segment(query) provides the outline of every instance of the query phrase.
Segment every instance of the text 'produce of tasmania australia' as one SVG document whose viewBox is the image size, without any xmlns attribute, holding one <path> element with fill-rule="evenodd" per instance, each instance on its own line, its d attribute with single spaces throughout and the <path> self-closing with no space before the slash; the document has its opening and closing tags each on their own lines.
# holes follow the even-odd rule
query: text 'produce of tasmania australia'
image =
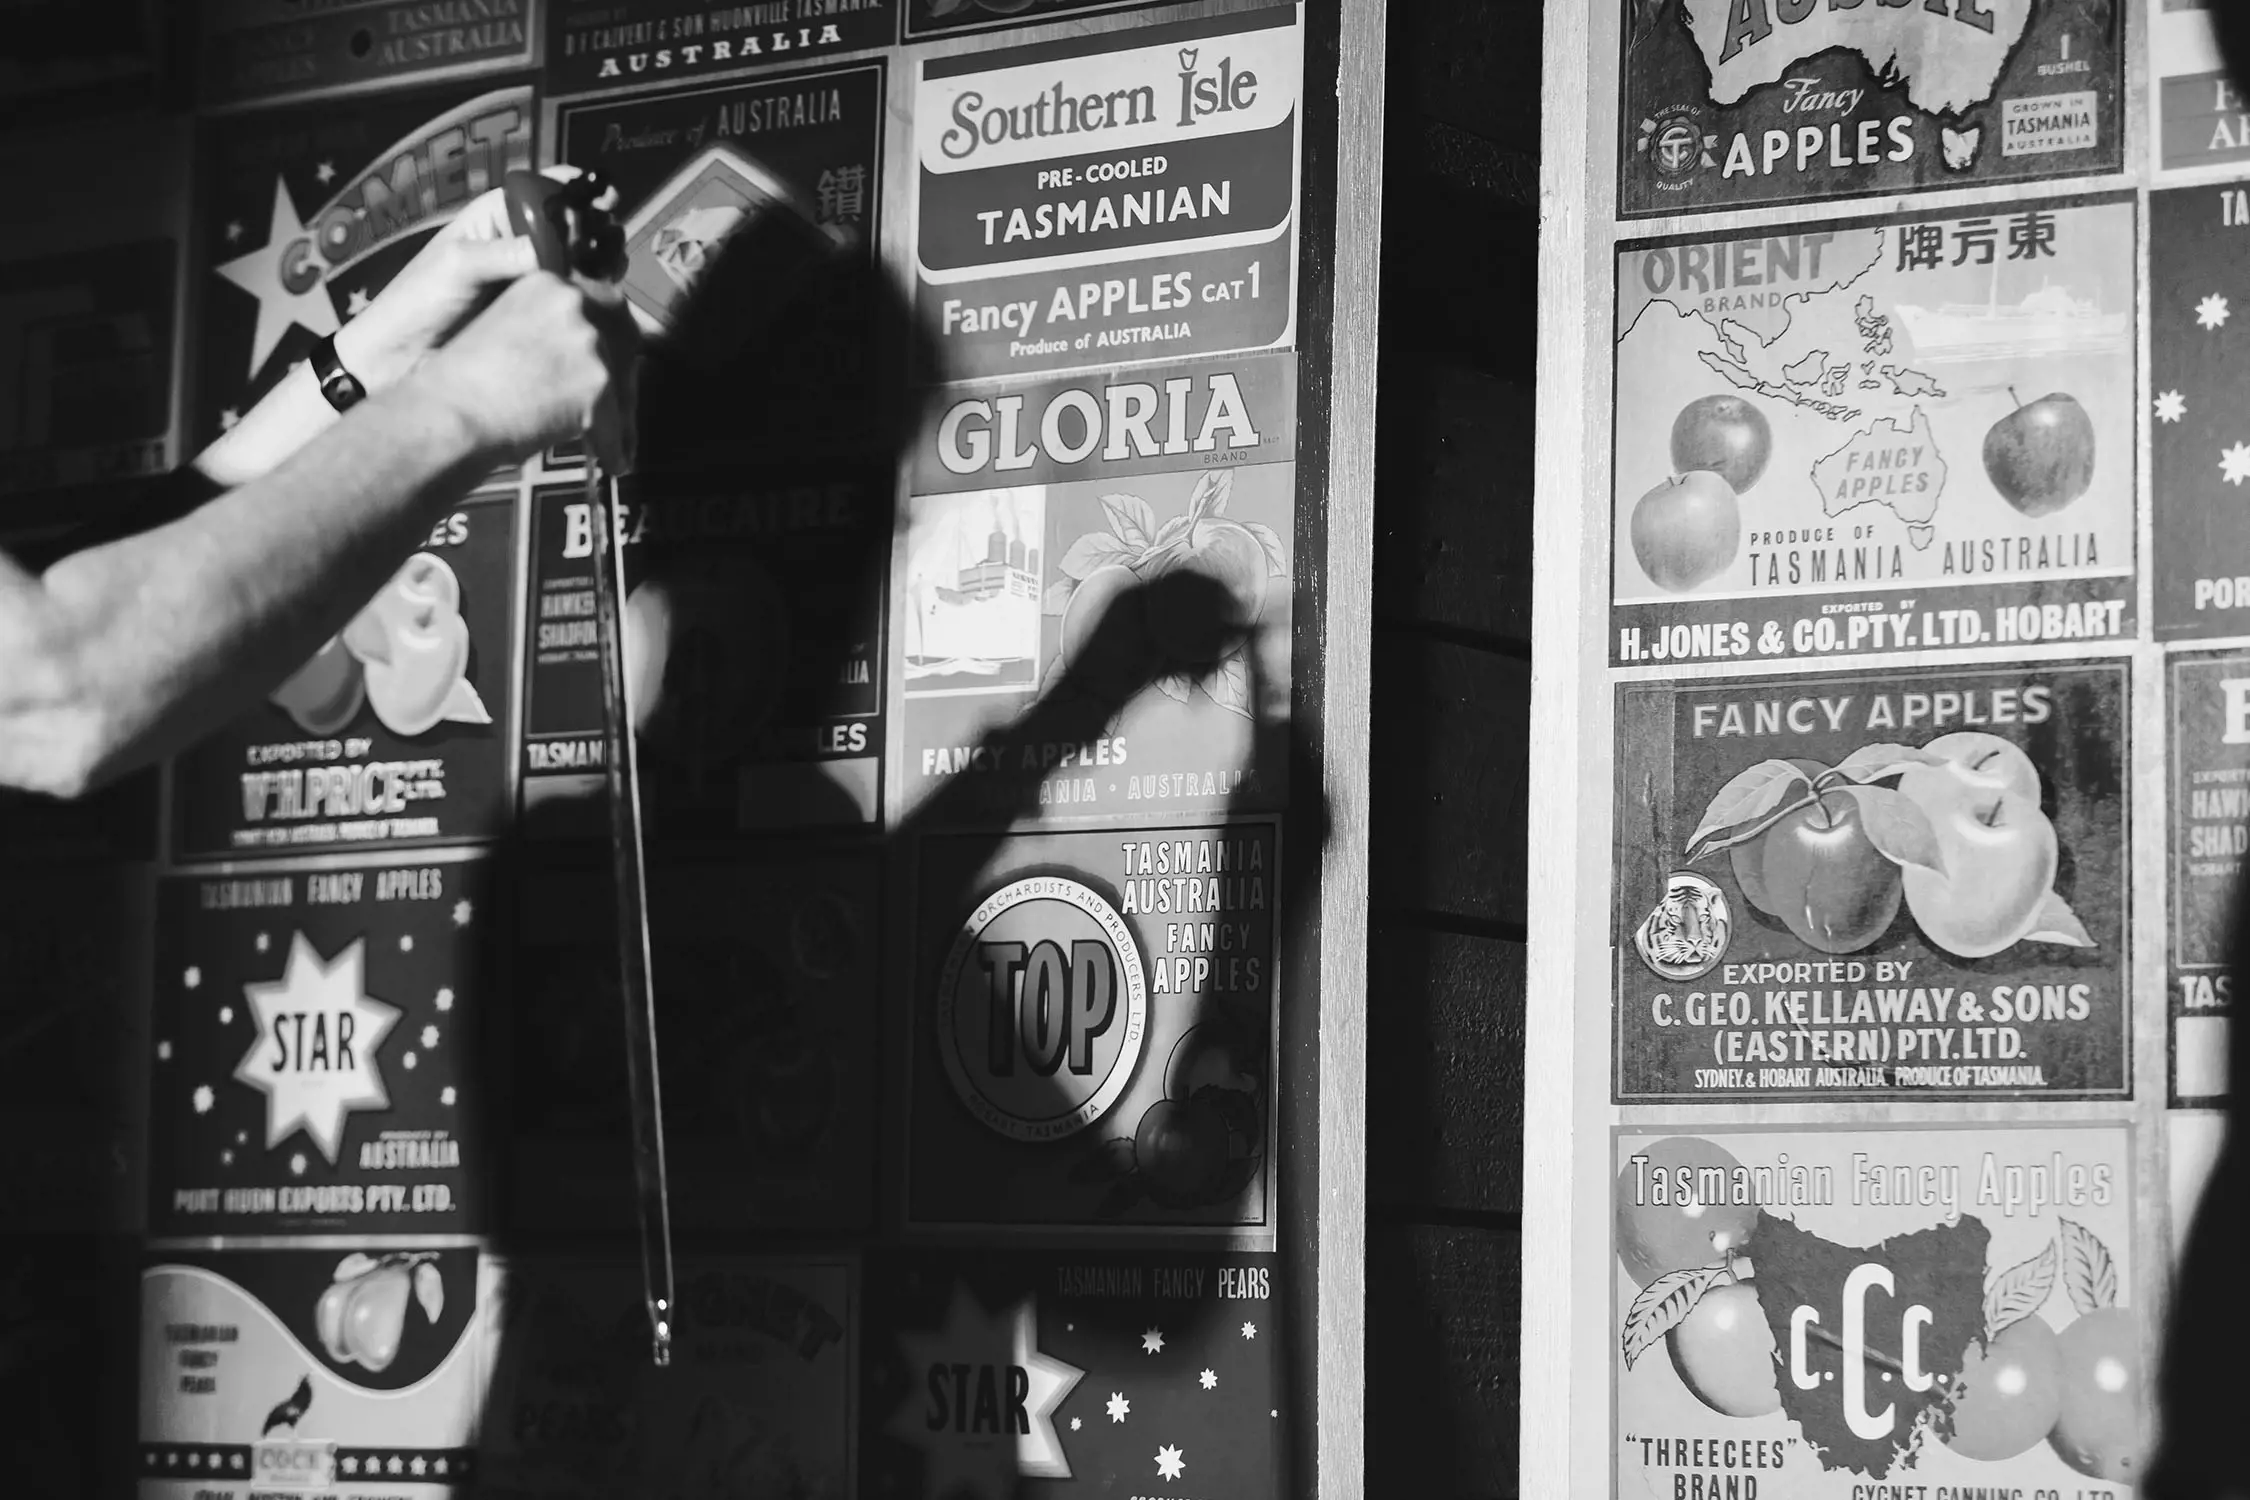
<svg viewBox="0 0 2250 1500">
<path fill-rule="evenodd" d="M 1617 0 L 1623 10 L 1618 178 L 1619 212 L 1628 217 L 2114 172 L 2122 160 L 2121 106 L 2126 0 Z"/>
<path fill-rule="evenodd" d="M 1830 224 L 1625 245 L 1617 252 L 1611 661 L 1619 664 L 1805 657 L 2132 638 L 2135 628 L 2135 207 L 2129 196 L 1994 205 L 1969 216 Z"/>
</svg>

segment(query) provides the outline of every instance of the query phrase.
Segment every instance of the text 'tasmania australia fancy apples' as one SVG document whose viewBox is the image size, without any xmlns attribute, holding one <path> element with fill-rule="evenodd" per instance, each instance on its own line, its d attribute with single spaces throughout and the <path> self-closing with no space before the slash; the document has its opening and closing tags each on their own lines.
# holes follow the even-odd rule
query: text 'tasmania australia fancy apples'
<svg viewBox="0 0 2250 1500">
<path fill-rule="evenodd" d="M 1616 1087 L 1619 1100 L 1892 1097 L 1902 1091 L 1951 1097 L 2114 1096 L 2127 1092 L 2126 803 L 2128 668 L 2123 661 L 1630 684 L 1617 689 L 1615 841 Z"/>
<path fill-rule="evenodd" d="M 2138 1310 L 2132 1306 L 2131 1134 L 2121 1123 L 2020 1129 L 1970 1126 L 1886 1130 L 1801 1125 L 1784 1131 L 1649 1128 L 1617 1135 L 1613 1209 L 1617 1495 L 1729 1495 L 1854 1500 L 1867 1496 L 2068 1494 L 2081 1500 L 2126 1500 L 2139 1476 L 2148 1439 Z"/>
</svg>

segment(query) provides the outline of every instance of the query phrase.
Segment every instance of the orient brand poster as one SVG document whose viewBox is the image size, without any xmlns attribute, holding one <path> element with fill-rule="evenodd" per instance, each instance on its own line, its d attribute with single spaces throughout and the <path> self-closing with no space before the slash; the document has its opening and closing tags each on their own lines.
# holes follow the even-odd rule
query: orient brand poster
<svg viewBox="0 0 2250 1500">
<path fill-rule="evenodd" d="M 199 451 L 244 416 L 319 339 L 361 312 L 439 227 L 513 169 L 532 167 L 536 112 L 529 84 L 479 88 L 472 86 L 356 100 L 348 107 L 308 105 L 223 119 L 206 126 L 198 170 L 190 301 L 199 312 L 190 357 L 194 396 L 186 446 Z"/>
<path fill-rule="evenodd" d="M 636 717 L 644 826 L 656 837 L 697 842 L 790 827 L 858 828 L 877 819 L 881 791 L 883 610 L 893 506 L 889 476 L 837 471 L 797 476 L 759 473 L 625 483 L 619 511 L 629 589 L 624 602 L 627 686 Z M 580 484 L 534 491 L 526 640 L 524 761 L 526 822 L 533 831 L 603 835 L 607 827 L 604 726 L 590 505 Z"/>
<path fill-rule="evenodd" d="M 1618 214 L 1627 218 L 2103 173 L 2121 166 L 2125 13 L 2135 0 L 1932 0 L 1919 4 L 1841 5 L 1810 0 L 1623 0 L 1619 140 Z"/>
<path fill-rule="evenodd" d="M 681 0 L 547 0 L 545 89 L 553 95 L 649 86 L 763 66 L 787 66 L 826 53 L 881 47 L 892 41 L 895 0 L 768 0 L 762 4 L 717 6 Z"/>
<path fill-rule="evenodd" d="M 1013 1500 L 1024 1497 L 1195 1495 L 1220 1500 L 1278 1500 L 1286 1432 L 1281 1414 L 1280 1323 L 1285 1271 L 1276 1255 L 1062 1250 L 1011 1254 L 908 1251 L 877 1258 L 869 1265 L 861 1431 L 866 1492 L 913 1500 Z"/>
<path fill-rule="evenodd" d="M 2166 662 L 2169 738 L 2167 851 L 2170 879 L 2167 901 L 2167 970 L 2172 1058 L 2170 1096 L 2173 1105 L 2215 1105 L 2227 1096 L 2228 1031 L 2231 1014 L 2231 977 L 2226 968 L 2237 936 L 2243 857 L 2250 844 L 2250 653 L 2171 656 Z"/>
<path fill-rule="evenodd" d="M 2148 1401 L 2142 1359 L 2145 1311 L 2134 1303 L 2136 1259 L 2131 1127 L 2121 1124 L 1894 1128 L 1806 1125 L 1782 1131 L 1714 1129 L 1691 1123 L 1618 1132 L 1613 1167 L 1615 1483 L 1620 1498 L 1737 1493 L 1843 1500 L 1872 1496 L 2068 1495 L 2084 1500 L 2127 1500 L 2133 1492 Z"/>
<path fill-rule="evenodd" d="M 316 852 L 492 839 L 504 830 L 509 814 L 507 729 L 512 697 L 517 506 L 513 492 L 466 501 L 444 517 L 380 592 L 256 707 L 208 736 L 177 760 L 175 770 L 176 855 L 185 858 Z"/>
<path fill-rule="evenodd" d="M 474 1446 L 482 1407 L 483 1365 L 476 1339 L 479 1256 L 474 1248 L 353 1248 L 348 1242 L 312 1248 L 161 1252 L 141 1273 L 138 1493 L 145 1500 L 312 1492 L 348 1500 L 442 1500 L 471 1493 L 480 1464 Z"/>
<path fill-rule="evenodd" d="M 1286 796 L 1295 463 L 1295 358 L 1283 354 L 992 388 L 948 388 L 931 401 L 917 444 L 904 547 L 901 684 L 905 808 L 937 823 L 1001 826 L 1016 820 L 1276 809 Z"/>
<path fill-rule="evenodd" d="M 682 1232 L 780 1228 L 865 1229 L 873 1217 L 880 989 L 881 866 L 871 852 L 802 852 L 758 862 L 664 863 L 650 871 L 651 936 L 672 1222 Z M 520 1002 L 514 1012 L 511 1227 L 536 1231 L 629 1233 L 635 1199 L 616 969 L 617 921 L 607 869 L 555 867 L 525 880 L 516 953 Z"/>
<path fill-rule="evenodd" d="M 1752 659 L 2134 638 L 2135 206 L 2128 196 L 1997 204 L 1969 216 L 1861 221 L 1625 245 L 1617 255 L 1612 663 Z"/>
<path fill-rule="evenodd" d="M 1617 688 L 1615 842 L 1616 1087 L 1618 1101 L 1934 1097 L 2125 1096 L 2129 1091 L 2127 905 L 2129 668 L 2121 660 L 1627 684 Z"/>
<path fill-rule="evenodd" d="M 2147 0 L 2150 104 L 2157 166 L 2165 171 L 2250 162 L 2250 106 L 2228 73 L 2214 26 L 2215 11 L 2228 0 Z"/>
<path fill-rule="evenodd" d="M 200 17 L 199 103 L 208 108 L 309 97 L 344 97 L 386 85 L 439 80 L 526 67 L 535 60 L 537 0 L 337 0 L 313 7 L 298 0 L 207 0 Z"/>
<path fill-rule="evenodd" d="M 495 886 L 487 865 L 449 864 L 375 866 L 167 880 L 159 890 L 151 1078 L 150 1228 L 157 1235 L 305 1232 L 446 1233 L 479 1227 L 488 1220 L 483 1193 L 490 1070 L 478 1066 L 481 1034 L 494 1003 Z"/>
<path fill-rule="evenodd" d="M 1303 38 L 1294 6 L 923 62 L 915 92 L 916 314 L 930 341 L 917 368 L 925 380 L 940 382 L 1289 346 L 1294 336 L 1296 195 Z"/>
<path fill-rule="evenodd" d="M 914 1224 L 1009 1224 L 1085 1228 L 1120 1226 L 1262 1226 L 1270 1221 L 1278 880 L 1277 831 L 1269 822 L 1237 822 L 1191 827 L 924 838 L 918 851 L 912 985 L 915 1013 L 906 1149 L 907 1219 Z"/>
<path fill-rule="evenodd" d="M 851 1500 L 857 1332 L 853 1266 L 844 1260 L 682 1257 L 674 1272 L 679 1315 L 672 1366 L 653 1368 L 640 1260 L 630 1249 L 612 1258 L 522 1255 L 487 1262 L 485 1356 L 492 1375 L 482 1428 L 482 1493 L 566 1500 L 607 1500 L 621 1494 L 787 1496 L 805 1500 Z"/>
<path fill-rule="evenodd" d="M 169 467 L 177 246 L 171 239 L 148 239 L 0 263 L 0 494 L 95 484 L 162 472 Z"/>
<path fill-rule="evenodd" d="M 2250 478 L 2250 420 L 2239 401 L 2250 353 L 2237 308 L 2250 307 L 2250 278 L 2241 261 L 2250 243 L 2250 185 L 2229 184 L 2153 192 L 2150 196 L 2150 413 L 2153 495 L 2154 633 L 2161 640 L 2250 634 L 2250 542 L 2236 524 Z"/>
</svg>

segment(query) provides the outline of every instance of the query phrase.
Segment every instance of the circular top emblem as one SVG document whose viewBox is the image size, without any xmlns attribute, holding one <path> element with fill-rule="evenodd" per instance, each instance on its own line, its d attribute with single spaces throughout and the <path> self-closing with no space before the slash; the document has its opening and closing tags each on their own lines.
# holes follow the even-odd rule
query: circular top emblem
<svg viewBox="0 0 2250 1500">
<path fill-rule="evenodd" d="M 1636 144 L 1637 150 L 1645 157 L 1661 182 L 1677 185 L 1698 174 L 1701 169 L 1714 165 L 1709 151 L 1715 141 L 1701 130 L 1700 114 L 1693 106 L 1677 105 L 1659 111 L 1642 121 Z"/>
<path fill-rule="evenodd" d="M 1125 1091 L 1139 1061 L 1146 1035 L 1147 992 L 1140 954 L 1128 924 L 1102 896 L 1074 880 L 1041 876 L 1016 881 L 989 895 L 968 918 L 948 953 L 936 996 L 937 1044 L 958 1096 L 982 1123 L 999 1134 L 1025 1142 L 1064 1139 L 1100 1119 Z"/>
</svg>

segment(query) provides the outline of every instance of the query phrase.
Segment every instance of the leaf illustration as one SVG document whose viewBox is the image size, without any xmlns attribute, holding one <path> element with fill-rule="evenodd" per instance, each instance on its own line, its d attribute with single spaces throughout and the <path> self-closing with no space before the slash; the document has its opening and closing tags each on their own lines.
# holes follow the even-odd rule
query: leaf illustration
<svg viewBox="0 0 2250 1500">
<path fill-rule="evenodd" d="M 1077 579 L 1066 576 L 1047 586 L 1043 594 L 1043 613 L 1049 615 L 1062 615 L 1076 589 Z"/>
<path fill-rule="evenodd" d="M 1192 525 L 1191 517 L 1180 515 L 1167 520 L 1158 531 L 1149 551 L 1153 553 L 1168 547 L 1186 537 Z"/>
<path fill-rule="evenodd" d="M 1914 748 L 1896 744 L 1878 743 L 1861 747 L 1835 766 L 1834 771 L 1855 782 L 1865 783 L 1899 773 L 1914 765 L 1942 764 L 1942 758 Z"/>
<path fill-rule="evenodd" d="M 1728 1272 L 1722 1265 L 1678 1269 L 1661 1275 L 1644 1286 L 1628 1310 L 1622 1335 L 1622 1356 L 1629 1369 L 1639 1357 L 1687 1317 L 1711 1286 Z"/>
<path fill-rule="evenodd" d="M 1099 501 L 1117 538 L 1133 550 L 1144 549 L 1151 544 L 1158 525 L 1152 508 L 1144 498 L 1127 493 L 1114 493 L 1101 496 Z"/>
<path fill-rule="evenodd" d="M 2063 898 L 2051 890 L 2045 896 L 2034 918 L 2032 928 L 2025 936 L 2029 939 L 2079 947 L 2094 947 L 2094 943 L 2087 931 Z"/>
<path fill-rule="evenodd" d="M 416 1299 L 427 1320 L 435 1325 L 442 1317 L 444 1305 L 444 1291 L 440 1272 L 435 1264 L 425 1261 L 416 1265 L 412 1273 L 412 1284 Z"/>
<path fill-rule="evenodd" d="M 1080 536 L 1066 552 L 1059 565 L 1060 571 L 1071 579 L 1082 581 L 1100 567 L 1114 563 L 1125 564 L 1133 561 L 1139 549 L 1109 533 L 1091 532 Z"/>
<path fill-rule="evenodd" d="M 1714 795 L 1685 850 L 1692 857 L 1708 837 L 1759 819 L 1793 795 L 1810 790 L 1810 782 L 1797 766 L 1782 760 L 1764 760 L 1739 773 Z"/>
<path fill-rule="evenodd" d="M 1239 522 L 1260 544 L 1267 556 L 1271 573 L 1275 576 L 1287 576 L 1288 564 L 1285 548 L 1278 534 L 1272 529 L 1259 523 Z"/>
<path fill-rule="evenodd" d="M 1998 1273 L 1988 1283 L 1985 1293 L 1985 1332 L 1988 1339 L 1996 1337 L 2005 1329 L 2039 1310 L 2051 1295 L 2058 1269 L 2057 1246 L 2050 1240 L 2040 1253 Z"/>
<path fill-rule="evenodd" d="M 1237 651 L 1218 664 L 1202 681 L 1203 690 L 1218 706 L 1247 718 L 1253 718 L 1250 696 L 1249 675 L 1241 652 Z"/>
<path fill-rule="evenodd" d="M 332 1279 L 338 1283 L 355 1280 L 376 1269 L 379 1263 L 373 1258 L 362 1252 L 355 1251 L 345 1256 L 336 1267 Z"/>
<path fill-rule="evenodd" d="M 1154 685 L 1159 691 L 1181 703 L 1188 703 L 1193 680 L 1185 673 L 1173 673 L 1156 679 Z"/>
<path fill-rule="evenodd" d="M 1133 1139 L 1127 1135 L 1100 1142 L 1073 1167 L 1068 1179 L 1075 1183 L 1096 1183 L 1116 1181 L 1130 1174 L 1135 1164 Z"/>
<path fill-rule="evenodd" d="M 1895 789 L 1849 784 L 1839 787 L 1858 804 L 1862 826 L 1877 851 L 1896 864 L 1917 866 L 1944 875 L 1945 871 L 1943 856 L 1926 813 L 1916 803 Z"/>
<path fill-rule="evenodd" d="M 2073 1304 L 2081 1315 L 2112 1307 L 2117 1303 L 2118 1279 L 2112 1258 L 2100 1239 L 2089 1229 L 2070 1219 L 2059 1219 L 2062 1236 L 2062 1269 L 2064 1282 Z"/>
<path fill-rule="evenodd" d="M 1224 514 L 1231 492 L 1234 474 L 1229 470 L 1207 471 L 1200 477 L 1191 495 L 1187 513 L 1192 522 Z"/>
</svg>

